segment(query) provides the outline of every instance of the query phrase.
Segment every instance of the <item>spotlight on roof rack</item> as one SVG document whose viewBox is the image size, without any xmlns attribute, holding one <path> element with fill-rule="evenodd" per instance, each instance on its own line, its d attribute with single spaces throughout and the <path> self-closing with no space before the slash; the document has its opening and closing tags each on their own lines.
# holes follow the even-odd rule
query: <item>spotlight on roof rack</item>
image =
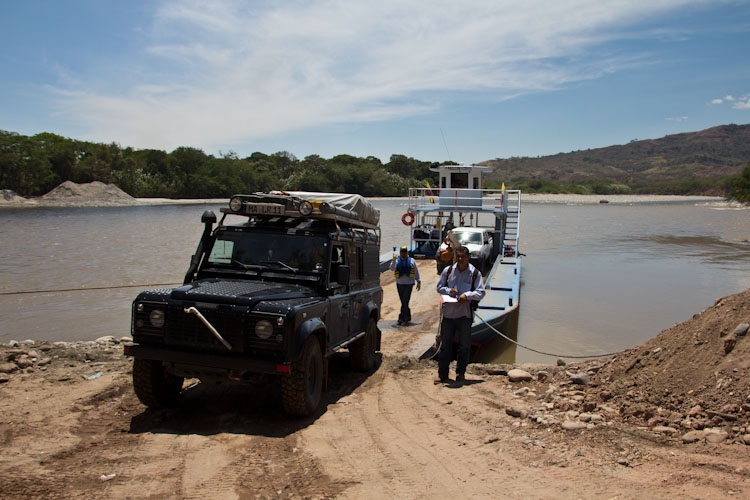
<svg viewBox="0 0 750 500">
<path fill-rule="evenodd" d="M 230 199 L 229 206 L 230 210 L 234 212 L 241 212 L 242 210 L 243 204 L 243 200 L 239 197 L 234 197 Z"/>
<path fill-rule="evenodd" d="M 302 216 L 308 216 L 312 213 L 313 209 L 313 205 L 310 201 L 304 200 L 299 205 L 299 211 Z"/>
</svg>

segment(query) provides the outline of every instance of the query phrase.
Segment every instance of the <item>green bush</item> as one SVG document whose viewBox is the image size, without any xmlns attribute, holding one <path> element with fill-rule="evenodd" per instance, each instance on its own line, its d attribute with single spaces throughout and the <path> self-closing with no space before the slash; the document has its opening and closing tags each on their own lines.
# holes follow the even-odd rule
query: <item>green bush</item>
<svg viewBox="0 0 750 500">
<path fill-rule="evenodd" d="M 735 200 L 746 204 L 750 204 L 750 166 L 744 168 L 740 175 L 730 181 L 728 190 L 726 195 L 727 199 Z"/>
</svg>

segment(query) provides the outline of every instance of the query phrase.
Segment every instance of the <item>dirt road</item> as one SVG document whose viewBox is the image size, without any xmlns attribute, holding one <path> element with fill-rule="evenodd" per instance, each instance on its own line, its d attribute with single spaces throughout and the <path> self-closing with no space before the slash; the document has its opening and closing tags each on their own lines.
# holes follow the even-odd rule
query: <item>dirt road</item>
<svg viewBox="0 0 750 500">
<path fill-rule="evenodd" d="M 511 383 L 505 366 L 471 365 L 467 384 L 459 388 L 432 384 L 436 366 L 402 354 L 420 334 L 435 327 L 436 313 L 432 299 L 415 300 L 413 327 L 384 330 L 382 358 L 372 374 L 356 374 L 348 371 L 345 353 L 331 359 L 329 389 L 319 415 L 304 420 L 284 416 L 276 386 L 207 386 L 193 382 L 185 390 L 178 408 L 151 412 L 139 403 L 131 388 L 130 361 L 121 355 L 121 346 L 105 342 L 73 345 L 25 344 L 0 348 L 0 363 L 11 359 L 20 369 L 7 372 L 0 387 L 0 497 L 7 499 L 47 498 L 254 499 L 258 498 L 331 499 L 553 498 L 557 499 L 746 498 L 750 495 L 750 448 L 742 443 L 745 418 L 735 418 L 728 426 L 743 426 L 729 438 L 715 444 L 706 439 L 687 445 L 675 434 L 657 430 L 643 421 L 630 422 L 618 407 L 610 408 L 600 402 L 590 413 L 600 418 L 582 419 L 589 392 L 606 386 L 573 387 L 567 379 L 578 367 L 531 369 L 532 381 Z M 392 282 L 384 278 L 387 299 L 382 316 L 395 319 L 398 305 Z M 435 276 L 425 268 L 423 294 L 433 294 Z M 614 363 L 580 368 L 595 376 L 613 367 Z M 580 423 L 575 430 L 564 430 L 561 420 Z"/>
</svg>

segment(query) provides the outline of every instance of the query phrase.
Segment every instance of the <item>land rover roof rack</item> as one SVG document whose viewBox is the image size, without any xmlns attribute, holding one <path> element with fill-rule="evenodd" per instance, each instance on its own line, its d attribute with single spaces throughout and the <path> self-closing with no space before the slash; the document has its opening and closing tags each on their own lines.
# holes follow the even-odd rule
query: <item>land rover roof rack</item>
<svg viewBox="0 0 750 500">
<path fill-rule="evenodd" d="M 354 226 L 374 229 L 378 228 L 377 223 L 361 220 L 360 213 L 356 210 L 343 207 L 331 201 L 326 201 L 327 193 L 319 193 L 320 196 L 314 196 L 318 193 L 303 193 L 308 196 L 297 196 L 296 193 L 274 192 L 270 193 L 256 193 L 248 195 L 239 194 L 231 197 L 228 208 L 221 208 L 221 213 L 261 218 L 270 218 L 277 217 L 328 220 L 347 223 Z"/>
</svg>

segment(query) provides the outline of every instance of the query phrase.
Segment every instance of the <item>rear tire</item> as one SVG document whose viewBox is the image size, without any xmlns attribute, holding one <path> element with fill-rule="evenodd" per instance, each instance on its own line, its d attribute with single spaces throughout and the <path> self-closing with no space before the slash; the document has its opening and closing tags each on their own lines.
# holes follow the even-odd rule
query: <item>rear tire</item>
<svg viewBox="0 0 750 500">
<path fill-rule="evenodd" d="M 145 406 L 152 407 L 165 407 L 174 406 L 178 400 L 184 379 L 167 373 L 165 371 L 161 361 L 135 358 L 133 366 L 133 382 L 134 390 L 138 398 Z"/>
<path fill-rule="evenodd" d="M 317 410 L 321 400 L 324 372 L 322 355 L 318 339 L 314 336 L 309 336 L 305 342 L 300 359 L 292 363 L 290 375 L 282 378 L 282 403 L 285 410 L 288 414 L 298 416 L 310 416 Z"/>
<path fill-rule="evenodd" d="M 353 370 L 360 372 L 368 372 L 375 366 L 376 360 L 377 325 L 374 319 L 370 318 L 366 326 L 365 335 L 351 344 L 349 348 L 350 356 L 350 365 Z"/>
</svg>

